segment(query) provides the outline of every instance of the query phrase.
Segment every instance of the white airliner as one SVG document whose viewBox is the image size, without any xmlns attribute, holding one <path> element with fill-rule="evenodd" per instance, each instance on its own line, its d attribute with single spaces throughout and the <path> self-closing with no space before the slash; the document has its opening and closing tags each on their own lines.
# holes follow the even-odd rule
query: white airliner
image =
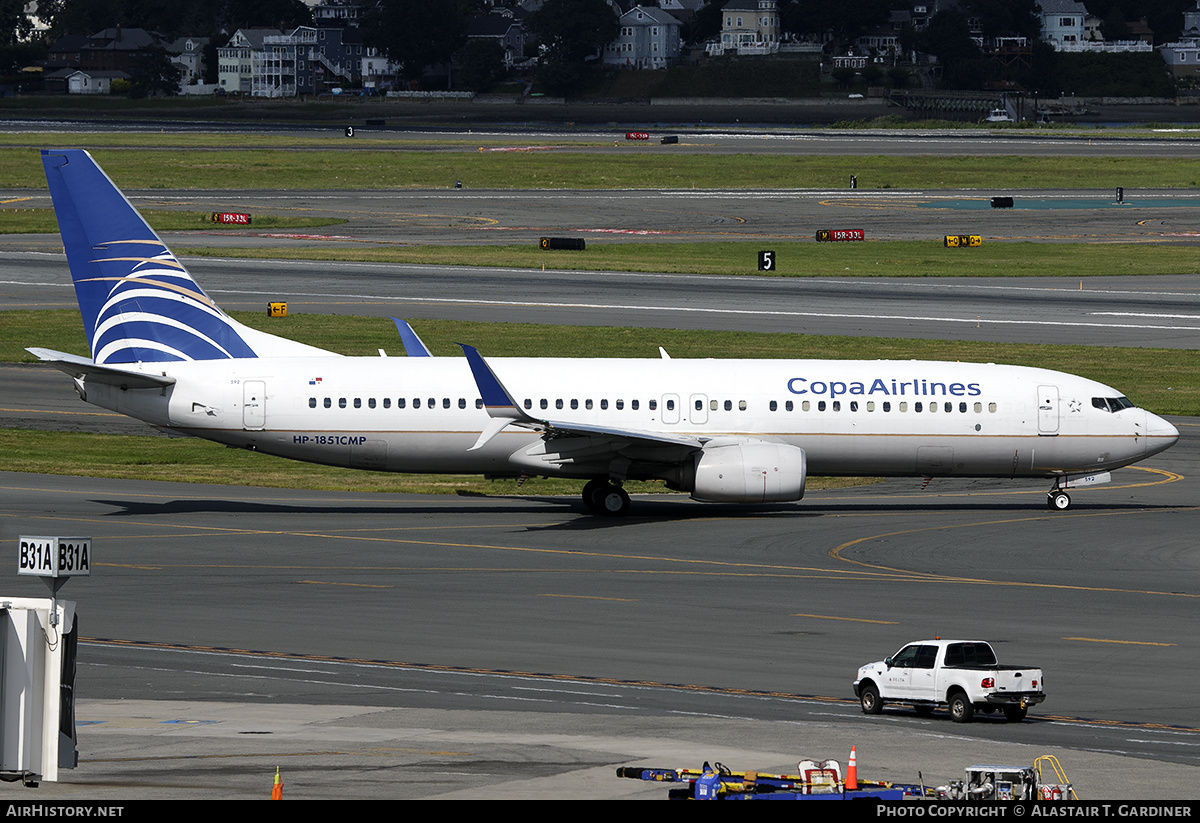
<svg viewBox="0 0 1200 823">
<path fill-rule="evenodd" d="M 629 508 L 626 480 L 657 479 L 702 501 L 758 503 L 800 500 L 808 475 L 1049 478 L 1049 506 L 1061 510 L 1071 506 L 1067 489 L 1109 481 L 1109 472 L 1162 451 L 1178 441 L 1177 428 L 1101 383 L 1056 371 L 1006 365 L 908 361 L 672 359 L 665 354 L 649 359 L 486 358 L 466 344 L 463 357 L 432 357 L 406 323 L 397 320 L 407 357 L 347 357 L 250 329 L 220 311 L 85 150 L 43 151 L 43 161 L 92 354 L 91 359 L 38 348 L 28 351 L 72 376 L 81 399 L 172 431 L 302 461 L 381 471 L 587 478 L 582 499 L 592 512 L 622 516 Z"/>
</svg>

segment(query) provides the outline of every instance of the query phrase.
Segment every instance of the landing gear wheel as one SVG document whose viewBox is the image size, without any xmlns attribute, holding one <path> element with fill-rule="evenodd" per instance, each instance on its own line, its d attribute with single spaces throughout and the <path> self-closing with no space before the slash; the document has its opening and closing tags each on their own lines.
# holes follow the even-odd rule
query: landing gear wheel
<svg viewBox="0 0 1200 823">
<path fill-rule="evenodd" d="M 589 497 L 591 503 L 588 507 L 602 516 L 617 517 L 624 516 L 628 512 L 630 505 L 630 499 L 627 493 L 619 486 L 605 482 L 600 482 Z"/>
<path fill-rule="evenodd" d="M 594 478 L 586 483 L 582 491 L 582 499 L 589 512 L 603 516 L 622 516 L 626 514 L 630 506 L 630 500 L 628 494 L 618 485 L 605 479 Z"/>
<path fill-rule="evenodd" d="M 860 704 L 864 714 L 873 715 L 881 714 L 883 704 L 880 698 L 878 690 L 875 686 L 865 686 L 860 693 Z"/>
<path fill-rule="evenodd" d="M 1010 722 L 1019 722 L 1027 717 L 1028 708 L 1017 704 L 1005 706 L 1003 710 L 1006 720 Z"/>
<path fill-rule="evenodd" d="M 957 692 L 949 699 L 949 709 L 951 718 L 954 722 L 963 723 L 970 722 L 973 716 L 974 710 L 973 704 L 969 701 L 965 693 L 961 692 Z"/>
<path fill-rule="evenodd" d="M 587 482 L 583 488 L 582 493 L 582 499 L 587 509 L 593 513 L 599 513 L 600 509 L 600 505 L 596 498 L 597 492 L 605 486 L 608 485 L 606 481 L 599 479 L 592 479 Z"/>
<path fill-rule="evenodd" d="M 1048 493 L 1048 505 L 1052 510 L 1061 511 L 1067 510 L 1071 504 L 1070 496 L 1066 492 L 1059 490 L 1054 490 Z"/>
</svg>

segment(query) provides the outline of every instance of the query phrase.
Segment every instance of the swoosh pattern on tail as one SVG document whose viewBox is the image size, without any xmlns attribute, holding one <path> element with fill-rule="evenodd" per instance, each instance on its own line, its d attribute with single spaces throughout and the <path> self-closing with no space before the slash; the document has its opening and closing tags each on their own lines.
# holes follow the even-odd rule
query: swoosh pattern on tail
<svg viewBox="0 0 1200 823">
<path fill-rule="evenodd" d="M 258 356 L 241 334 L 242 327 L 221 311 L 85 150 L 43 150 L 42 158 L 93 359 L 98 364 L 251 358 Z"/>
</svg>

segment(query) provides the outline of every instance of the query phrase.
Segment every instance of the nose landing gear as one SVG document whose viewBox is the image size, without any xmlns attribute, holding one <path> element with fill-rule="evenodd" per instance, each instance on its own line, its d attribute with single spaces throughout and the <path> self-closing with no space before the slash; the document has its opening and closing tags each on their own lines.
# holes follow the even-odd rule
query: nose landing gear
<svg viewBox="0 0 1200 823">
<path fill-rule="evenodd" d="M 1071 504 L 1071 498 L 1066 492 L 1059 488 L 1055 488 L 1048 492 L 1048 505 L 1050 509 L 1058 511 L 1064 511 L 1070 508 Z"/>
</svg>

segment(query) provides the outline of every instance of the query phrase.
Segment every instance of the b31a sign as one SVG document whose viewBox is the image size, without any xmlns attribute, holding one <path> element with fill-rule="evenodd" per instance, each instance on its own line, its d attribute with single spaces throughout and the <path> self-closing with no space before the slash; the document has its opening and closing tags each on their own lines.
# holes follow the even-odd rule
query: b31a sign
<svg viewBox="0 0 1200 823">
<path fill-rule="evenodd" d="M 91 537 L 61 537 L 19 536 L 19 574 L 48 577 L 86 576 L 90 574 Z"/>
</svg>

